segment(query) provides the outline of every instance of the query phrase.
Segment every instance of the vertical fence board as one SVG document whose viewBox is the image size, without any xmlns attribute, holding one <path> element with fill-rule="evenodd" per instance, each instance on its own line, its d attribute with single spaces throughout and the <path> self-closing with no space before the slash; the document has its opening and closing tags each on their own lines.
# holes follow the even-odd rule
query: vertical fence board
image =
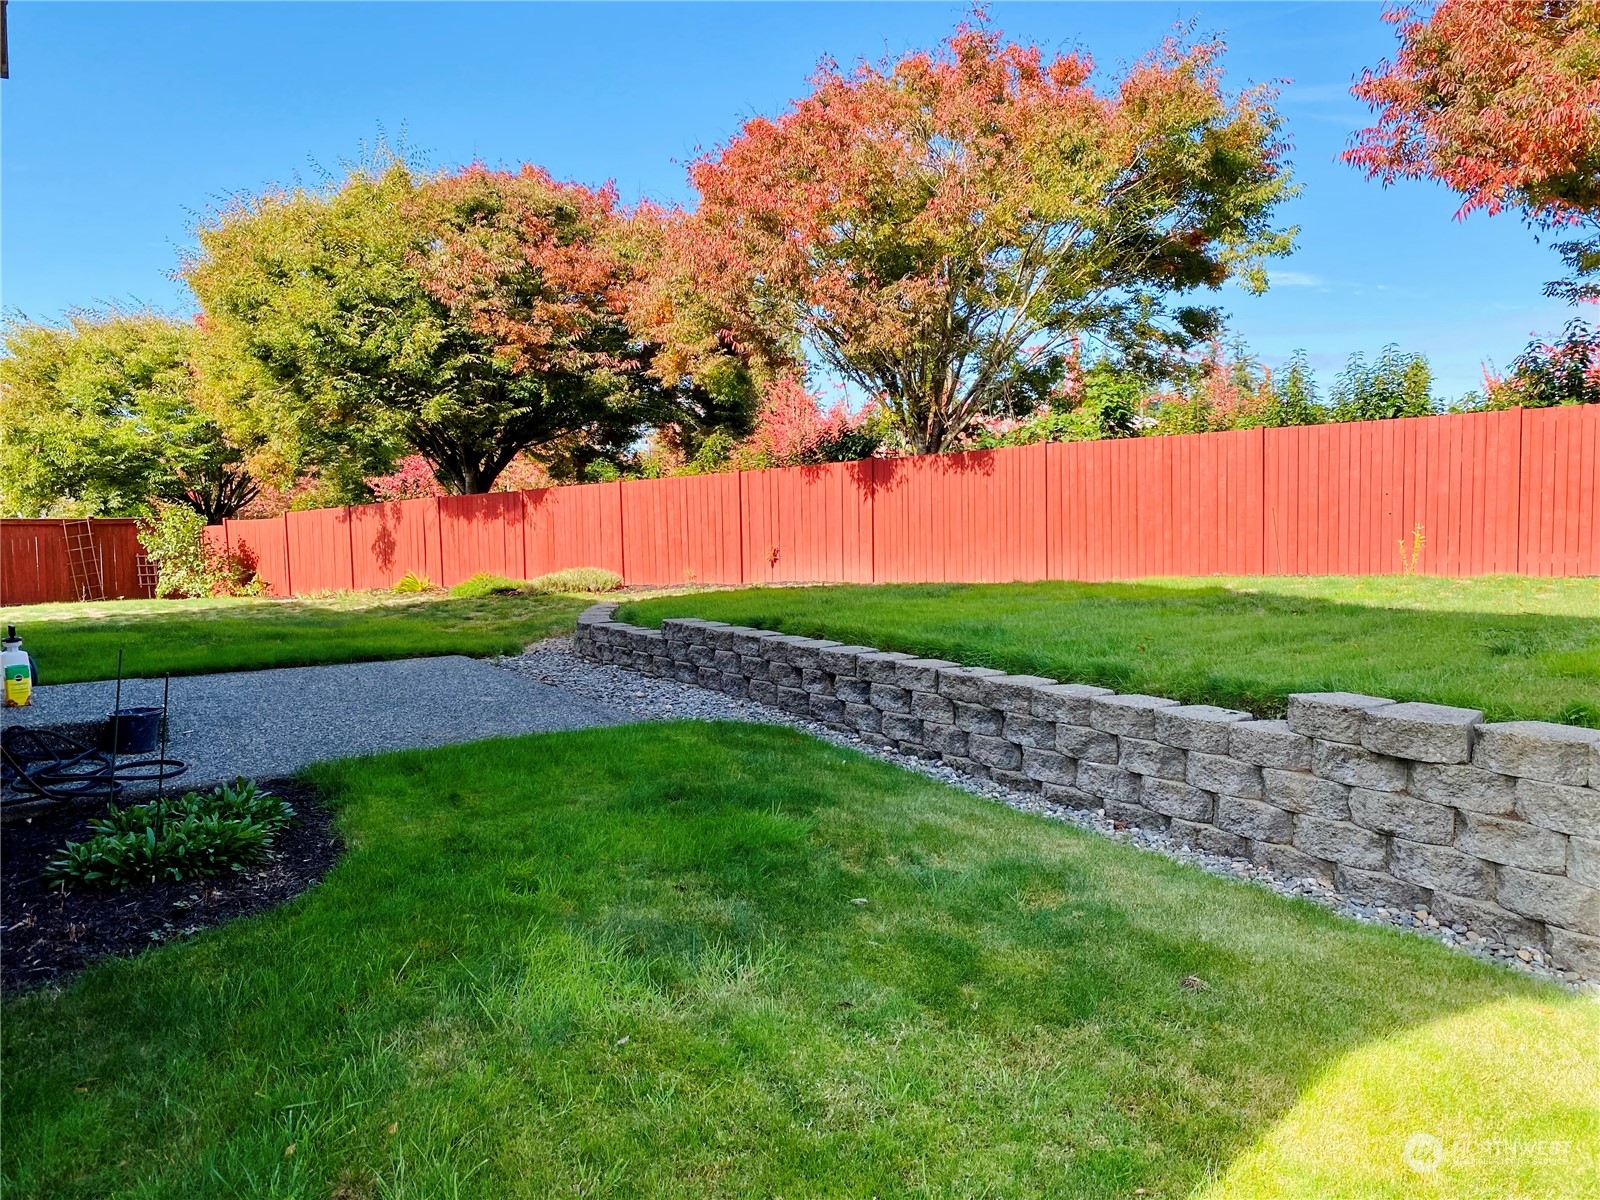
<svg viewBox="0 0 1600 1200">
<path fill-rule="evenodd" d="M 283 519 L 295 594 L 348 590 L 354 587 L 352 563 L 351 525 L 348 507 L 287 512 Z"/>
<path fill-rule="evenodd" d="M 629 583 L 667 585 L 691 583 L 732 584 L 742 582 L 740 535 L 739 474 L 729 473 L 622 482 L 621 507 L 626 578 Z"/>
<path fill-rule="evenodd" d="M 269 596 L 286 597 L 296 594 L 290 568 L 289 547 L 284 519 L 280 518 L 229 520 L 223 523 L 230 548 L 244 557 L 253 567 L 259 580 L 265 583 Z"/>
<path fill-rule="evenodd" d="M 620 483 L 604 483 L 541 489 L 522 493 L 524 508 L 524 535 L 527 573 L 530 578 L 571 567 L 599 567 L 623 575 L 625 566 L 623 554 Z"/>
<path fill-rule="evenodd" d="M 431 497 L 351 507 L 349 511 L 353 585 L 358 590 L 388 588 L 410 572 L 435 583 L 441 582 L 443 573 L 440 559 L 439 512 L 437 500 Z"/>
<path fill-rule="evenodd" d="M 1522 431 L 1519 571 L 1526 574 L 1554 576 L 1600 574 L 1600 439 L 1600 406 L 1569 406 L 1557 408 L 1521 411 Z"/>
<path fill-rule="evenodd" d="M 0 520 L 0 604 L 17 605 L 78 600 L 73 583 L 63 524 L 59 519 L 29 520 Z M 150 598 L 153 589 L 139 582 L 137 561 L 142 553 L 135 520 L 99 517 L 90 521 L 98 576 L 106 599 Z"/>
<path fill-rule="evenodd" d="M 520 493 L 492 493 L 488 494 L 442 497 L 438 500 L 442 551 L 441 584 L 450 587 L 476 574 L 487 573 L 518 579 L 525 578 L 526 568 L 523 539 L 523 500 Z"/>
</svg>

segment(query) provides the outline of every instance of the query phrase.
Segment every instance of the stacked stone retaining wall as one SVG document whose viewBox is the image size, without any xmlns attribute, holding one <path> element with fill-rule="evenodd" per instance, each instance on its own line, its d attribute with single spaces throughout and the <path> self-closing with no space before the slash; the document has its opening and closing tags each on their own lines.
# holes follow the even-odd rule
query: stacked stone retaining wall
<svg viewBox="0 0 1600 1200">
<path fill-rule="evenodd" d="M 1325 880 L 1350 895 L 1397 907 L 1427 907 L 1436 917 L 1517 946 L 1539 946 L 1560 966 L 1600 978 L 1600 731 L 1542 722 L 1484 723 L 1480 711 L 1341 693 L 1293 694 L 1285 720 L 1257 720 L 1249 713 L 1025 675 L 696 619 L 668 619 L 657 631 L 615 622 L 615 605 L 596 605 L 580 617 L 573 646 L 583 657 L 748 698 L 856 734 L 867 743 L 924 758 L 1071 806 L 1098 809 L 1129 825 L 1163 829 L 1184 845 L 1253 862 L 1281 874 Z"/>
</svg>

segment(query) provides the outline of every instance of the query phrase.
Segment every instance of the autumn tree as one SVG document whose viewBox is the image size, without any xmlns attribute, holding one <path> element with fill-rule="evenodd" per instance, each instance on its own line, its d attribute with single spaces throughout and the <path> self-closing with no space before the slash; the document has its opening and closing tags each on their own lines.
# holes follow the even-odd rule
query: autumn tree
<svg viewBox="0 0 1600 1200">
<path fill-rule="evenodd" d="M 476 165 L 451 173 L 423 177 L 398 161 L 374 170 L 356 170 L 331 191 L 279 191 L 235 204 L 199 229 L 200 249 L 185 271 L 223 354 L 224 376 L 242 360 L 270 381 L 227 419 L 259 430 L 274 443 L 286 471 L 317 470 L 345 481 L 358 494 L 363 478 L 384 473 L 408 449 L 424 455 L 450 492 L 483 493 L 524 450 L 573 457 L 575 442 L 617 451 L 635 437 L 653 402 L 636 341 L 624 320 L 626 267 L 610 236 L 618 220 L 614 192 L 556 181 L 536 166 L 505 173 Z"/>
<path fill-rule="evenodd" d="M 1386 11 L 1384 19 L 1395 25 L 1400 44 L 1396 57 L 1364 72 L 1351 91 L 1376 111 L 1376 124 L 1356 134 L 1343 158 L 1386 184 L 1402 179 L 1435 179 L 1463 196 L 1458 215 L 1518 209 L 1534 227 L 1580 234 L 1556 245 L 1572 276 L 1547 285 L 1546 294 L 1574 301 L 1600 298 L 1600 22 L 1600 0 L 1445 0 L 1426 11 L 1407 4 Z"/>
<path fill-rule="evenodd" d="M 1222 90 L 1218 42 L 1164 45 L 1103 92 L 1090 83 L 1093 61 L 1080 52 L 1050 58 L 981 24 L 962 27 L 938 49 L 848 71 L 824 62 L 809 93 L 776 118 L 754 118 L 725 146 L 692 164 L 699 205 L 673 225 L 669 237 L 678 295 L 713 311 L 715 335 L 752 358 L 800 367 L 816 360 L 885 408 L 917 451 L 944 450 L 984 413 L 1036 408 L 1073 336 L 1091 335 L 1107 348 L 1137 358 L 1157 357 L 1212 336 L 1220 323 L 1217 311 L 1186 298 L 1234 277 L 1254 291 L 1265 287 L 1263 257 L 1288 252 L 1292 233 L 1271 225 L 1273 209 L 1291 190 L 1277 118 L 1264 88 L 1230 96 Z M 682 319 L 682 304 L 666 306 L 669 319 Z"/>
<path fill-rule="evenodd" d="M 140 516 L 156 501 L 180 502 L 212 524 L 235 514 L 255 496 L 258 486 L 245 465 L 245 454 L 202 409 L 194 364 L 199 332 L 194 325 L 148 312 L 73 313 L 59 325 L 12 319 L 0 335 L 0 516 Z"/>
</svg>

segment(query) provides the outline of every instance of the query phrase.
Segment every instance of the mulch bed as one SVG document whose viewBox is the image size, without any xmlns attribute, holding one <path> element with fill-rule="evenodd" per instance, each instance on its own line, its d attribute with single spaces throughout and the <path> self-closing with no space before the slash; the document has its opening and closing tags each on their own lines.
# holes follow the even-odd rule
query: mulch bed
<svg viewBox="0 0 1600 1200">
<path fill-rule="evenodd" d="M 332 829 L 332 818 L 313 789 L 293 780 L 261 781 L 262 790 L 281 796 L 296 809 L 297 822 L 276 836 L 271 853 L 246 870 L 213 877 L 118 890 L 82 887 L 66 892 L 44 886 L 41 869 L 64 842 L 89 836 L 88 820 L 104 813 L 104 803 L 54 806 L 19 814 L 0 826 L 0 990 L 9 995 L 65 980 L 97 958 L 131 954 L 283 903 L 314 887 L 337 860 L 343 847 Z"/>
</svg>

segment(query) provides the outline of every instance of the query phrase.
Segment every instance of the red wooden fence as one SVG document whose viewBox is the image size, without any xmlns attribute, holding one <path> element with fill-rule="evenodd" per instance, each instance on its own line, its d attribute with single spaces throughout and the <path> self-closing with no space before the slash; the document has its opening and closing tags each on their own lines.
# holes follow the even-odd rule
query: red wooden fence
<svg viewBox="0 0 1600 1200">
<path fill-rule="evenodd" d="M 276 519 L 226 522 L 219 535 L 231 547 L 249 551 L 275 595 L 389 586 L 408 571 L 448 586 L 483 570 L 521 579 L 580 564 L 609 568 L 630 584 L 1082 580 L 1213 574 L 1362 574 L 1399 572 L 1420 529 L 1420 571 L 1432 574 L 1600 575 L 1600 405 L 1198 435 L 1035 446 L 971 453 L 409 501 L 294 513 Z M 57 522 L 5 522 L 3 598 L 6 603 L 72 598 L 47 553 L 27 548 L 23 528 Z"/>
<path fill-rule="evenodd" d="M 139 564 L 142 553 L 135 521 L 128 519 L 98 519 L 88 522 L 88 538 L 78 540 L 76 572 L 68 532 L 80 533 L 85 522 L 54 520 L 0 520 L 0 604 L 16 605 L 79 600 L 85 583 L 91 584 L 87 596 L 113 599 L 150 597 L 154 591 L 148 582 L 141 582 Z"/>
</svg>

